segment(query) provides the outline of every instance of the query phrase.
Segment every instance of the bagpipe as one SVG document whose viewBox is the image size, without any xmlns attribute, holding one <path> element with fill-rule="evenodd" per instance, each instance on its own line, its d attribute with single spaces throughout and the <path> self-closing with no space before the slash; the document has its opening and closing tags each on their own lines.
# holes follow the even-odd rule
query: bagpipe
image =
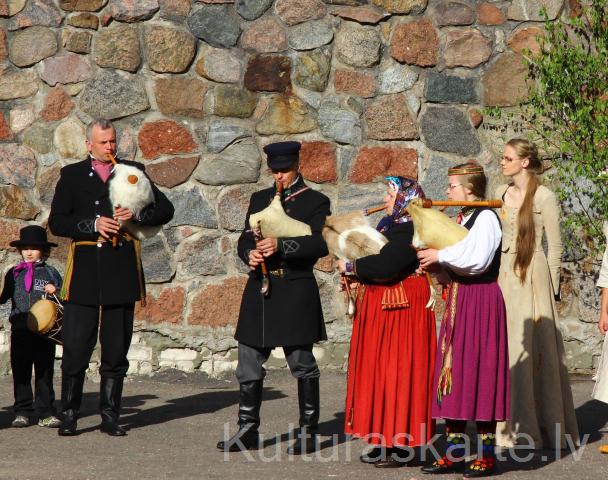
<svg viewBox="0 0 608 480">
<path fill-rule="evenodd" d="M 442 211 L 431 208 L 434 207 L 480 207 L 501 208 L 502 200 L 466 201 L 434 200 L 417 198 L 412 201 L 406 209 L 412 219 L 414 230 L 412 245 L 415 249 L 435 248 L 440 249 L 453 245 L 466 237 L 468 230 L 463 226 L 458 224 Z M 323 232 L 323 236 L 327 243 L 330 254 L 340 259 L 352 261 L 365 256 L 377 254 L 387 241 L 383 235 L 370 225 L 366 217 L 372 214 L 386 209 L 386 204 L 353 212 L 327 217 Z M 348 303 L 347 311 L 349 315 L 353 315 L 355 310 L 355 302 L 350 286 L 351 281 L 347 275 L 341 279 Z M 434 289 L 431 282 L 430 275 L 426 273 L 431 291 L 431 298 L 426 306 L 431 309 L 434 304 Z"/>
<path fill-rule="evenodd" d="M 249 226 L 254 236 L 256 242 L 266 238 L 283 238 L 290 237 L 307 236 L 312 234 L 311 228 L 308 224 L 289 217 L 285 212 L 281 202 L 281 198 L 283 187 L 282 182 L 277 182 L 276 187 L 276 192 L 270 204 L 264 209 L 257 213 L 250 215 L 249 220 Z M 266 262 L 262 261 L 261 265 L 262 277 L 262 285 L 260 291 L 265 297 L 270 293 L 270 280 Z"/>
<path fill-rule="evenodd" d="M 115 207 L 122 207 L 130 210 L 133 214 L 134 218 L 138 218 L 143 210 L 154 202 L 154 194 L 151 182 L 142 170 L 134 166 L 118 163 L 115 156 L 110 153 L 107 158 L 114 164 L 113 173 L 109 181 L 109 195 L 111 203 Z M 161 230 L 162 226 L 154 226 L 142 225 L 131 220 L 121 221 L 121 230 L 127 232 L 137 239 L 142 240 L 153 237 Z M 117 237 L 112 238 L 114 246 Z"/>
</svg>

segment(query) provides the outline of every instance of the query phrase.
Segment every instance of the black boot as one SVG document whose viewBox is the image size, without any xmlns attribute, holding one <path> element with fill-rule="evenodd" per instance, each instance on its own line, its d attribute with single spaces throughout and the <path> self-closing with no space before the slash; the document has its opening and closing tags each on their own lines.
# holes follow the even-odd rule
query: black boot
<svg viewBox="0 0 608 480">
<path fill-rule="evenodd" d="M 258 430 L 260 422 L 260 409 L 262 398 L 263 380 L 257 380 L 240 384 L 238 422 L 239 429 L 228 441 L 221 441 L 217 443 L 217 449 L 227 452 L 236 452 L 246 450 L 257 450 L 260 446 L 260 442 Z"/>
<path fill-rule="evenodd" d="M 300 415 L 300 426 L 294 444 L 286 450 L 289 455 L 298 455 L 312 453 L 317 450 L 317 435 L 320 407 L 319 377 L 314 378 L 298 378 L 298 395 Z"/>
<path fill-rule="evenodd" d="M 122 395 L 123 383 L 124 378 L 110 378 L 102 377 L 100 387 L 100 412 L 102 420 L 100 428 L 101 431 L 111 436 L 126 436 L 126 431 L 118 423 Z"/>
<path fill-rule="evenodd" d="M 62 377 L 62 423 L 58 430 L 58 435 L 63 436 L 72 436 L 76 434 L 78 413 L 81 404 L 84 380 L 85 373 L 74 376 L 66 376 L 65 373 Z"/>
</svg>

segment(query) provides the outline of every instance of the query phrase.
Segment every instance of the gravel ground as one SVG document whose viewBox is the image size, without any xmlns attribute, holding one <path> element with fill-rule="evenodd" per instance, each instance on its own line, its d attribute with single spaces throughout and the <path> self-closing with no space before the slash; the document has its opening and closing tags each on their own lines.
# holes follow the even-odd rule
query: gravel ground
<svg viewBox="0 0 608 480">
<path fill-rule="evenodd" d="M 315 455 L 295 459 L 286 455 L 290 428 L 298 419 L 296 383 L 287 372 L 270 372 L 265 383 L 261 431 L 265 438 L 265 448 L 255 453 L 226 455 L 214 449 L 216 442 L 222 438 L 225 429 L 234 432 L 238 397 L 236 383 L 232 377 L 222 380 L 210 379 L 203 375 L 169 371 L 150 377 L 133 377 L 125 386 L 122 423 L 130 429 L 127 437 L 113 438 L 99 432 L 97 384 L 87 381 L 78 435 L 70 438 L 58 437 L 56 431 L 35 426 L 22 429 L 11 428 L 12 383 L 10 377 L 0 378 L 0 430 L 0 459 L 0 479 L 162 479 L 221 478 L 278 479 L 343 478 L 351 480 L 374 478 L 407 480 L 426 478 L 416 466 L 381 471 L 359 462 L 358 458 L 365 446 L 362 441 L 345 438 L 342 434 L 344 393 L 346 377 L 340 373 L 324 372 L 321 381 L 322 408 L 320 428 L 323 449 Z M 529 456 L 526 462 L 516 462 L 512 456 L 501 464 L 500 478 L 509 479 L 608 479 L 608 455 L 599 454 L 597 446 L 608 441 L 608 405 L 590 399 L 591 380 L 577 377 L 572 382 L 581 433 L 586 434 L 584 447 L 573 453 L 548 451 L 516 452 L 520 457 Z M 451 474 L 443 478 L 458 478 Z"/>
</svg>

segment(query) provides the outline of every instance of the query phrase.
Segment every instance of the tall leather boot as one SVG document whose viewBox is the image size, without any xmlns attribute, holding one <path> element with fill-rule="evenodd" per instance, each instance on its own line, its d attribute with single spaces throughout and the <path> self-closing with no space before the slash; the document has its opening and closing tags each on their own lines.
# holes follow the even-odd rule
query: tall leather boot
<svg viewBox="0 0 608 480">
<path fill-rule="evenodd" d="M 77 426 L 77 420 L 82 398 L 85 372 L 76 376 L 68 376 L 64 374 L 62 377 L 61 393 L 62 401 L 62 423 L 58 430 L 58 435 L 63 436 L 72 436 L 76 434 Z"/>
<path fill-rule="evenodd" d="M 122 394 L 123 384 L 124 378 L 110 378 L 102 377 L 100 387 L 100 412 L 102 421 L 100 427 L 101 431 L 111 436 L 126 436 L 126 431 L 118 423 Z"/>
<path fill-rule="evenodd" d="M 318 436 L 317 436 L 320 406 L 319 378 L 298 378 L 298 398 L 299 402 L 300 418 L 299 422 L 300 426 L 294 444 L 286 451 L 290 455 L 298 455 L 312 453 L 317 450 Z"/>
<path fill-rule="evenodd" d="M 260 423 L 260 410 L 262 398 L 263 380 L 257 380 L 240 384 L 238 423 L 239 429 L 228 441 L 221 441 L 217 443 L 217 449 L 227 452 L 234 452 L 246 450 L 257 450 L 260 446 L 260 440 L 258 430 Z"/>
</svg>

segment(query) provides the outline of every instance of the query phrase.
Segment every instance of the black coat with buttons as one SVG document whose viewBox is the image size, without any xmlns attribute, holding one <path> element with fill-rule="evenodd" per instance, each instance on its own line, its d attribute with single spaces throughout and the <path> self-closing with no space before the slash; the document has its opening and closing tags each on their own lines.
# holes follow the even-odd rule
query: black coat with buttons
<svg viewBox="0 0 608 480">
<path fill-rule="evenodd" d="M 75 247 L 74 264 L 69 293 L 69 302 L 84 305 L 115 305 L 132 303 L 140 299 L 143 293 L 140 288 L 134 242 L 122 241 L 114 248 L 110 242 L 98 243 L 94 245 L 80 245 Z M 109 180 L 105 184 L 92 167 L 91 159 L 87 159 L 83 161 L 63 167 L 55 191 L 48 223 L 51 232 L 57 236 L 68 237 L 75 241 L 96 241 L 99 237 L 99 233 L 95 231 L 95 219 L 101 216 L 113 217 L 113 209 L 109 197 Z M 153 185 L 155 201 L 140 214 L 139 222 L 146 225 L 162 225 L 171 220 L 174 210 L 172 205 L 165 195 Z M 122 161 L 125 165 L 132 165 L 144 171 L 144 166 L 136 162 Z"/>
<path fill-rule="evenodd" d="M 268 347 L 302 345 L 309 345 L 326 338 L 326 334 L 321 306 L 319 291 L 313 272 L 313 266 L 319 258 L 329 254 L 321 233 L 326 217 L 330 212 L 330 202 L 326 196 L 310 188 L 283 203 L 286 215 L 310 225 L 313 235 L 278 239 L 278 251 L 266 260 L 268 269 L 277 273 L 270 275 L 270 294 L 265 297 L 260 293 L 261 285 L 261 268 L 251 272 L 243 294 L 235 338 L 241 343 L 255 347 Z M 275 187 L 254 193 L 251 197 L 245 223 L 245 228 L 238 241 L 238 254 L 242 261 L 248 264 L 250 251 L 255 248 L 255 240 L 249 228 L 249 215 L 262 211 L 269 205 L 275 195 Z M 283 196 L 284 198 L 305 188 L 304 181 L 300 178 Z"/>
</svg>

